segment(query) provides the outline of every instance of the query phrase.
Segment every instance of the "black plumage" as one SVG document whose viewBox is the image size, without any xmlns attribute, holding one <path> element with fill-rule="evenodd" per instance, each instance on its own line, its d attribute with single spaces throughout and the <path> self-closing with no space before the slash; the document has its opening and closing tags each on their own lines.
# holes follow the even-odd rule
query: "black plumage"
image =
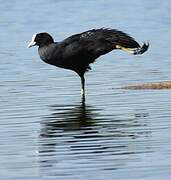
<svg viewBox="0 0 171 180">
<path fill-rule="evenodd" d="M 32 40 L 28 46 L 31 47 L 35 45 L 39 45 L 38 51 L 41 59 L 45 62 L 52 65 L 63 68 L 72 70 L 76 72 L 80 76 L 82 84 L 82 91 L 84 95 L 84 86 L 85 82 L 84 75 L 86 71 L 90 69 L 90 64 L 94 62 L 98 57 L 107 53 L 115 49 L 120 49 L 128 52 L 135 55 L 144 53 L 148 49 L 149 45 L 144 43 L 141 47 L 132 37 L 125 33 L 121 31 L 114 29 L 107 29 L 101 28 L 103 29 L 94 29 L 77 34 L 71 36 L 67 38 L 60 42 L 54 42 L 53 38 L 47 33 L 40 33 L 33 35 Z"/>
</svg>

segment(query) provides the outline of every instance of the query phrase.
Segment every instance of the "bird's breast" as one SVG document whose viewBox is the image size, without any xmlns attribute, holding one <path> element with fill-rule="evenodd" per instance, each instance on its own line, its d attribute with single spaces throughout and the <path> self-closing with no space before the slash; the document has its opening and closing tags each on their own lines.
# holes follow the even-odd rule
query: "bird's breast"
<svg viewBox="0 0 171 180">
<path fill-rule="evenodd" d="M 57 65 L 57 64 L 60 60 L 60 56 L 56 48 L 55 50 L 55 47 L 51 46 L 50 46 L 46 47 L 42 47 L 38 49 L 39 55 L 42 60 L 47 63 L 53 65 Z"/>
</svg>

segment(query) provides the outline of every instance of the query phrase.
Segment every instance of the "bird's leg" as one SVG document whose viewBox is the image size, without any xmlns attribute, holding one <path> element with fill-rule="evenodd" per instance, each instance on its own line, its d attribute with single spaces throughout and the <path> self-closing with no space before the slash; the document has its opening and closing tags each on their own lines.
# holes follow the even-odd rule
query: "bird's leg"
<svg viewBox="0 0 171 180">
<path fill-rule="evenodd" d="M 84 98 L 85 94 L 85 80 L 84 76 L 81 76 L 81 94 Z"/>
</svg>

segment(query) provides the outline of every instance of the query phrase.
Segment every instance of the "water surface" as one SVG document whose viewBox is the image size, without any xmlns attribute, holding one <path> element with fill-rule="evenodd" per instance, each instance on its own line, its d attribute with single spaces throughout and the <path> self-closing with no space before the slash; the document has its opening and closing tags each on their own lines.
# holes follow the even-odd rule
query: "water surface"
<svg viewBox="0 0 171 180">
<path fill-rule="evenodd" d="M 127 90 L 118 88 L 132 84 L 162 81 L 171 79 L 170 47 L 171 1 L 134 1 L 105 0 L 91 1 L 76 0 L 72 1 L 67 0 L 59 1 L 50 0 L 24 1 L 18 1 L 2 1 L 0 7 L 1 12 L 0 25 L 1 48 L 0 55 L 0 133 L 0 171 L 1 179 L 7 180 L 12 179 L 32 179 L 96 180 L 105 180 L 118 179 L 129 180 L 138 179 L 143 180 L 162 179 L 169 180 L 171 176 L 171 114 L 170 110 L 171 104 L 171 90 Z M 75 33 L 98 27 L 107 27 L 118 28 L 128 32 L 140 42 L 149 40 L 151 46 L 149 51 L 142 56 L 134 56 L 118 51 L 99 58 L 96 63 L 92 65 L 92 70 L 86 74 L 86 102 L 82 102 L 80 95 L 80 79 L 73 72 L 53 67 L 42 62 L 39 58 L 36 48 L 29 49 L 25 48 L 33 33 L 41 31 L 46 31 L 52 34 L 57 41 Z"/>
</svg>

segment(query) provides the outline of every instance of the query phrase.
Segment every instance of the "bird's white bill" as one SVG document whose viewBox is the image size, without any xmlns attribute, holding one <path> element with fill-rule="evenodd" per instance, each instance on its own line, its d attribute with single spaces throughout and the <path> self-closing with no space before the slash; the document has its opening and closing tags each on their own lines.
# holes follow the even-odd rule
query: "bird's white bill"
<svg viewBox="0 0 171 180">
<path fill-rule="evenodd" d="M 35 45 L 37 43 L 35 42 L 30 42 L 27 47 L 29 48 Z"/>
<path fill-rule="evenodd" d="M 36 35 L 37 34 L 34 34 L 30 43 L 29 43 L 27 47 L 29 48 L 36 45 L 35 39 Z"/>
</svg>

